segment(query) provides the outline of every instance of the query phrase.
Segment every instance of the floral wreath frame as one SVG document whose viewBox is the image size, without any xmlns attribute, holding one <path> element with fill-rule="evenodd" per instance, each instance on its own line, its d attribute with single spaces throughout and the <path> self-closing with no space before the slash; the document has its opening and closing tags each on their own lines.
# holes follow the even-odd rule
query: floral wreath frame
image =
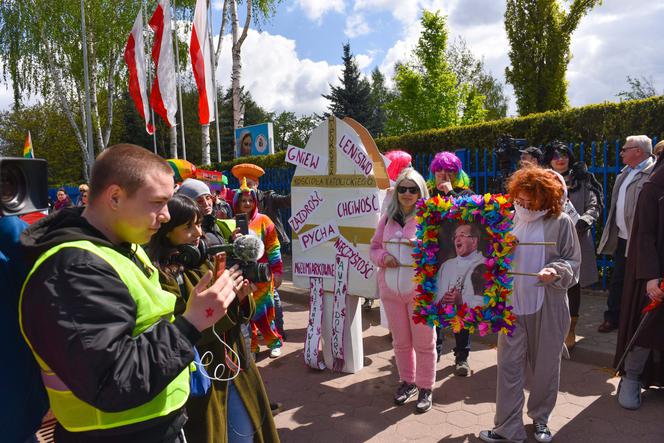
<svg viewBox="0 0 664 443">
<path fill-rule="evenodd" d="M 427 200 L 420 200 L 417 205 L 417 244 L 413 253 L 415 261 L 415 281 L 417 285 L 413 316 L 413 321 L 431 326 L 452 327 L 453 332 L 457 333 L 466 328 L 471 333 L 478 331 L 481 337 L 491 332 L 512 335 L 515 327 L 516 319 L 509 304 L 512 291 L 511 262 L 516 239 L 512 233 L 512 206 L 507 197 L 500 194 L 487 194 L 452 198 L 436 196 Z M 491 240 L 487 246 L 485 263 L 487 270 L 485 274 L 484 302 L 482 306 L 469 307 L 466 303 L 462 305 L 438 303 L 434 302 L 437 292 L 438 254 L 440 247 L 438 243 L 438 231 L 444 221 L 480 222 Z"/>
</svg>

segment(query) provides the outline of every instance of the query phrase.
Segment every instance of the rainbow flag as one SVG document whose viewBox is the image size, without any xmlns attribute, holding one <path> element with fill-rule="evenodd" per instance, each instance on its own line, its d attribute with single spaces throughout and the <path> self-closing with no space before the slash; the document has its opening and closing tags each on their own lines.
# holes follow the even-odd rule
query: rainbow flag
<svg viewBox="0 0 664 443">
<path fill-rule="evenodd" d="M 34 154 L 30 131 L 28 131 L 28 134 L 24 144 L 23 153 L 23 157 L 26 158 L 34 158 Z"/>
<path fill-rule="evenodd" d="M 196 167 L 191 163 L 185 160 L 179 159 L 168 159 L 167 161 L 171 167 L 174 173 L 174 179 L 177 184 L 183 181 L 188 178 L 194 178 L 196 171 Z"/>
</svg>

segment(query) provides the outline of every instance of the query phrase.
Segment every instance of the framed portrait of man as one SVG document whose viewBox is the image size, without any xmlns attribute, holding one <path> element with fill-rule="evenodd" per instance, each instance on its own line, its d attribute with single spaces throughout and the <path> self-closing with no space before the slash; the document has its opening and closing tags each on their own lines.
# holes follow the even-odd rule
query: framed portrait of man
<svg viewBox="0 0 664 443">
<path fill-rule="evenodd" d="M 512 205 L 504 195 L 485 194 L 451 198 L 434 197 L 420 204 L 418 210 L 418 244 L 415 251 L 417 291 L 413 317 L 415 322 L 428 324 L 432 326 L 450 326 L 455 333 L 464 329 L 484 335 L 491 332 L 510 334 L 514 330 L 515 320 L 509 301 L 512 287 L 511 268 L 511 257 L 516 240 L 512 233 Z"/>
</svg>

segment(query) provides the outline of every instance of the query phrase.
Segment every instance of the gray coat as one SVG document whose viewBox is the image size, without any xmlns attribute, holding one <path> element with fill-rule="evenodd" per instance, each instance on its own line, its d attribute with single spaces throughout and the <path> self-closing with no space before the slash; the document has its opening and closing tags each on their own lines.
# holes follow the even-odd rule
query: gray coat
<svg viewBox="0 0 664 443">
<path fill-rule="evenodd" d="M 626 166 L 617 177 L 611 195 L 611 206 L 599 245 L 598 250 L 599 254 L 613 255 L 617 247 L 618 239 L 618 228 L 616 222 L 616 208 L 619 190 L 623 182 L 629 173 Z M 627 185 L 625 200 L 625 222 L 628 231 L 631 231 L 636 206 L 639 194 L 644 184 L 648 179 L 654 167 L 654 161 L 651 165 L 637 172 L 636 177 Z M 626 252 L 629 248 L 629 238 L 628 238 Z"/>
<path fill-rule="evenodd" d="M 592 190 L 588 180 L 581 180 L 574 189 L 569 191 L 568 197 L 581 219 L 585 221 L 589 226 L 594 226 L 601 214 L 601 207 L 597 193 Z M 588 230 L 579 236 L 581 248 L 582 258 L 579 282 L 582 288 L 590 286 L 598 281 L 598 273 L 594 242 L 593 241 L 591 230 Z"/>
</svg>

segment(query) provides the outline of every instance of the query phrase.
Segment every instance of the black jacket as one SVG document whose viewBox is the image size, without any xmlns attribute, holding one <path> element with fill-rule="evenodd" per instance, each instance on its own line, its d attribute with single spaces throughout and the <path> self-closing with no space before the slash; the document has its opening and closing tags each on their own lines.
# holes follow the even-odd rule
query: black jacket
<svg viewBox="0 0 664 443">
<path fill-rule="evenodd" d="M 101 410 L 110 412 L 127 410 L 145 403 L 162 391 L 193 359 L 193 346 L 201 334 L 186 320 L 180 316 L 172 323 L 162 319 L 138 336 L 132 337 L 137 307 L 127 288 L 113 268 L 99 256 L 78 248 L 65 248 L 46 260 L 27 282 L 21 307 L 24 331 L 36 352 L 78 398 Z M 82 208 L 70 208 L 55 213 L 31 226 L 21 237 L 21 242 L 30 264 L 50 248 L 68 241 L 85 240 L 115 249 L 128 257 L 148 275 L 149 269 L 142 266 L 128 245 L 115 246 L 81 216 Z M 56 431 L 59 441 L 94 441 L 116 440 L 121 437 L 130 440 L 139 435 L 143 441 L 170 441 L 179 430 L 186 419 L 182 409 L 167 416 L 129 426 L 100 431 L 70 433 L 61 428 Z"/>
<path fill-rule="evenodd" d="M 268 216 L 274 224 L 278 235 L 279 241 L 282 246 L 291 242 L 286 232 L 280 216 L 280 209 L 290 208 L 291 204 L 291 194 L 285 195 L 278 194 L 274 191 L 270 190 L 267 191 L 257 190 L 258 210 L 259 212 Z"/>
</svg>

